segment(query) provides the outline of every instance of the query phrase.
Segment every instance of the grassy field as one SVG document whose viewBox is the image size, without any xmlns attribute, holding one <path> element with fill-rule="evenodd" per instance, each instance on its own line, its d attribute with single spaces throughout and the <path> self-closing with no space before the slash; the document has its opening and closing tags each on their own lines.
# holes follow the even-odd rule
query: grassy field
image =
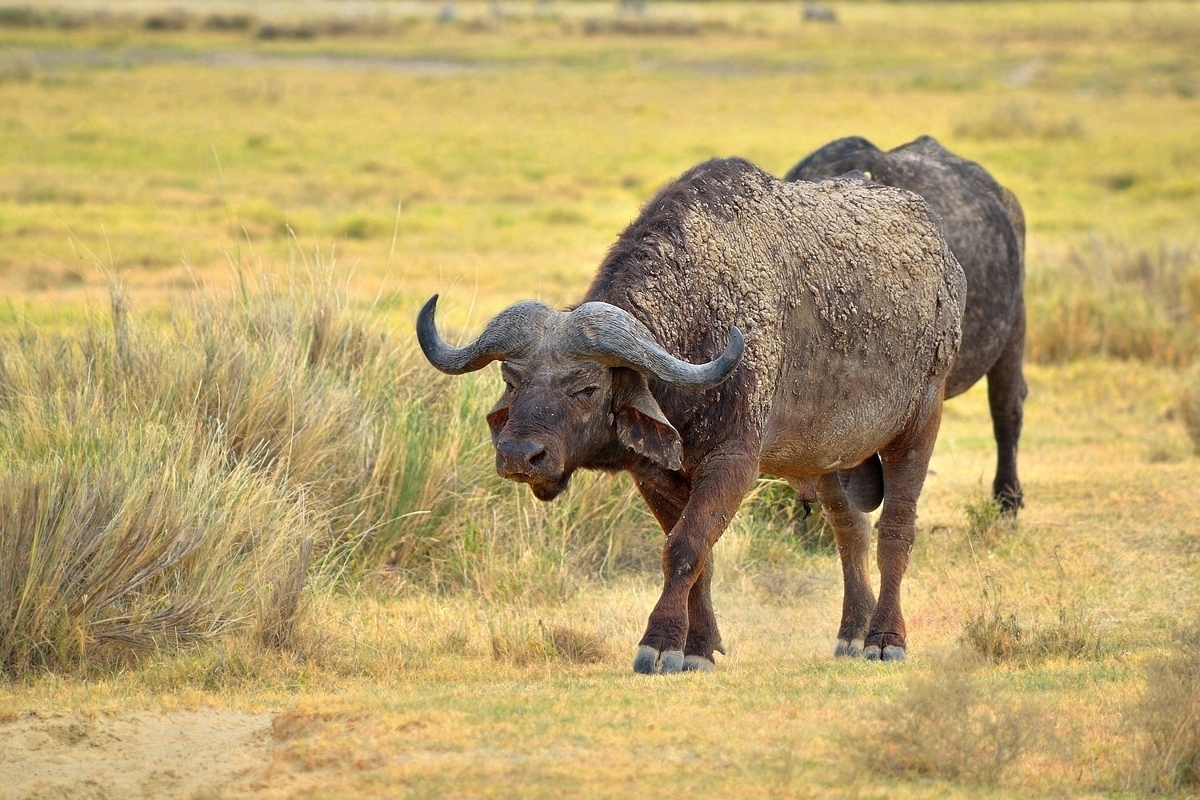
<svg viewBox="0 0 1200 800">
<path fill-rule="evenodd" d="M 77 2 L 0 9 L 0 400 L 0 796 L 625 797 L 650 790 L 765 797 L 1139 796 L 1155 788 L 1185 795 L 1200 787 L 1200 672 L 1196 667 L 1200 497 L 1200 11 L 1196 2 L 839 3 L 837 24 L 802 22 L 798 4 L 653 3 L 644 12 L 591 3 L 454 5 L 384 3 Z M 454 382 L 434 374 L 413 350 L 414 309 L 437 290 L 450 325 L 471 326 L 518 298 L 565 304 L 579 297 L 608 245 L 658 187 L 708 156 L 743 155 L 779 175 L 824 141 L 854 133 L 889 148 L 925 133 L 984 165 L 1022 199 L 1028 220 L 1029 388 L 1021 466 L 1027 506 L 1017 523 L 997 518 L 986 497 L 995 458 L 983 386 L 949 403 L 920 510 L 918 543 L 904 589 L 912 659 L 898 668 L 831 659 L 840 595 L 836 554 L 778 486 L 765 481 L 718 546 L 717 609 L 730 652 L 711 674 L 642 679 L 628 665 L 658 587 L 656 527 L 624 479 L 580 480 L 550 507 L 492 475 L 484 414 L 499 384 L 491 372 Z"/>
</svg>

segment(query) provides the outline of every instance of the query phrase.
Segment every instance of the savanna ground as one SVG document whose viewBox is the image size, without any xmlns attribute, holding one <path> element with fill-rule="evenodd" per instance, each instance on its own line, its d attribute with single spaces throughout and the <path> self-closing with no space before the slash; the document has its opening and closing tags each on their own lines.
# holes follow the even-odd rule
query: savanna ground
<svg viewBox="0 0 1200 800">
<path fill-rule="evenodd" d="M 837 3 L 837 23 L 804 22 L 795 3 L 651 4 L 648 8 L 557 2 L 527 4 L 81 2 L 0 9 L 0 441 L 0 797 L 259 796 L 627 796 L 649 792 L 749 797 L 1106 796 L 1195 792 L 1200 778 L 1200 675 L 1195 665 L 1200 581 L 1200 377 L 1200 6 L 1194 3 Z M 711 675 L 633 676 L 629 660 L 658 590 L 656 528 L 625 480 L 583 477 L 552 507 L 493 476 L 483 415 L 498 387 L 491 372 L 454 381 L 434 374 L 414 352 L 411 326 L 417 305 L 439 290 L 447 324 L 470 329 L 516 298 L 573 301 L 616 235 L 659 186 L 708 156 L 743 155 L 778 175 L 824 141 L 855 133 L 890 148 L 925 133 L 984 165 L 1023 200 L 1028 222 L 1029 389 L 1020 465 L 1027 503 L 1018 523 L 998 518 L 986 497 L 995 457 L 983 385 L 949 403 L 920 508 L 919 538 L 904 588 L 911 660 L 886 666 L 831 659 L 841 597 L 836 556 L 817 519 L 804 521 L 787 491 L 766 480 L 718 546 L 717 608 L 729 652 Z"/>
</svg>

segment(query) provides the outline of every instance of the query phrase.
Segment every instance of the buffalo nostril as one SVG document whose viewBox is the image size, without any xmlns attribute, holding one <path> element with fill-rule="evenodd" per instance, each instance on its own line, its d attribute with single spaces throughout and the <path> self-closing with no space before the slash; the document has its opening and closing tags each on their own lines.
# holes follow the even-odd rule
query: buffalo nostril
<svg viewBox="0 0 1200 800">
<path fill-rule="evenodd" d="M 535 468 L 547 458 L 546 448 L 529 440 L 506 440 L 497 443 L 498 463 L 504 464 L 502 471 L 526 472 L 528 469 Z"/>
</svg>

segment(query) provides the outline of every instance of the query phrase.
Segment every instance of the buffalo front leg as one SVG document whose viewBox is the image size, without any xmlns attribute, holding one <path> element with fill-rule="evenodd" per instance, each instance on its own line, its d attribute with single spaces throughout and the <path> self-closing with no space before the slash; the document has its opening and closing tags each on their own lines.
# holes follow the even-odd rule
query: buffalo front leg
<svg viewBox="0 0 1200 800">
<path fill-rule="evenodd" d="M 871 616 L 876 606 L 875 597 L 870 585 L 868 570 L 870 531 L 868 517 L 852 505 L 835 472 L 821 477 L 818 484 L 818 495 L 826 517 L 834 531 L 843 574 L 843 606 L 835 657 L 857 657 L 863 654 Z"/>
<path fill-rule="evenodd" d="M 705 669 L 711 665 L 713 650 L 719 642 L 709 594 L 711 575 L 711 549 L 731 520 L 745 494 L 749 490 L 758 474 L 757 452 L 734 451 L 713 453 L 695 470 L 690 495 L 676 523 L 667 536 L 663 551 L 664 586 L 660 598 L 650 616 L 634 660 L 634 671 L 644 674 L 678 672 L 687 669 Z M 698 615 L 693 628 L 691 617 L 693 610 Z"/>
<path fill-rule="evenodd" d="M 881 514 L 877 524 L 878 537 L 877 556 L 880 574 L 880 588 L 878 601 L 870 622 L 863 655 L 869 660 L 897 661 L 906 659 L 906 628 L 900 602 L 902 581 L 915 539 L 916 506 L 923 486 L 941 418 L 942 399 L 940 390 L 934 398 L 928 399 L 918 419 L 902 437 L 880 453 L 884 475 L 885 497 Z"/>
<path fill-rule="evenodd" d="M 710 671 L 715 668 L 714 652 L 725 652 L 718 628 L 711 598 L 711 585 L 714 569 L 714 559 L 711 548 L 700 572 L 688 595 L 688 631 L 684 648 L 683 671 Z"/>
<path fill-rule="evenodd" d="M 725 652 L 717 624 L 711 598 L 711 583 L 713 572 L 713 557 L 710 551 L 707 561 L 688 594 L 688 631 L 684 649 L 683 671 L 709 671 L 715 667 L 713 652 Z M 675 527 L 690 496 L 690 486 L 675 473 L 669 473 L 659 470 L 654 473 L 635 476 L 635 483 L 657 521 L 668 536 Z"/>
<path fill-rule="evenodd" d="M 1025 338 L 1024 310 L 1021 309 L 1006 349 L 987 374 L 988 399 L 997 449 L 997 468 L 993 485 L 993 495 L 1005 513 L 1014 514 L 1023 506 L 1023 495 L 1017 472 L 1017 455 L 1023 420 L 1023 404 L 1028 392 L 1023 373 L 1023 357 Z"/>
</svg>

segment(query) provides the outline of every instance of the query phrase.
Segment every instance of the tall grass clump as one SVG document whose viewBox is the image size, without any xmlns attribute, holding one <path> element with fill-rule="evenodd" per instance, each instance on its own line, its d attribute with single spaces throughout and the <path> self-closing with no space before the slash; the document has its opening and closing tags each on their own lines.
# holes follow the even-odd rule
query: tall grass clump
<svg viewBox="0 0 1200 800">
<path fill-rule="evenodd" d="M 89 659 L 89 654 L 165 647 L 254 623 L 263 643 L 281 647 L 289 640 L 307 579 L 309 551 L 314 545 L 323 564 L 344 553 L 357 535 L 378 520 L 376 473 L 390 382 L 381 381 L 376 392 L 363 392 L 363 375 L 390 360 L 386 337 L 357 320 L 325 285 L 313 280 L 272 284 L 265 282 L 227 295 L 202 293 L 173 305 L 166 319 L 148 323 L 134 315 L 124 294 L 114 286 L 109 317 L 92 317 L 74 334 L 47 336 L 28 326 L 0 336 L 0 501 L 3 584 L 0 588 L 0 665 L 12 672 L 35 666 L 66 667 Z"/>
<path fill-rule="evenodd" d="M 1023 643 L 1028 637 L 1028 633 L 1020 623 L 1017 616 L 1005 605 L 1002 588 L 992 578 L 986 577 L 982 592 L 982 608 L 967 618 L 963 625 L 962 640 L 990 664 L 1017 659 L 1020 654 Z"/>
<path fill-rule="evenodd" d="M 1026 292 L 1028 306 L 1028 353 L 1033 360 L 1060 363 L 1087 356 L 1102 356 L 1176 366 L 1193 364 L 1200 353 L 1200 247 L 1164 242 L 1156 248 L 1132 247 L 1097 237 L 1028 272 Z"/>
<path fill-rule="evenodd" d="M 1141 789 L 1151 792 L 1178 792 L 1193 796 L 1200 791 L 1200 662 L 1194 657 L 1200 644 L 1200 626 L 1194 625 L 1175 638 L 1173 652 L 1151 660 L 1145 668 L 1145 688 L 1142 695 L 1129 712 L 1128 721 L 1140 736 L 1142 744 L 1134 781 Z"/>
<path fill-rule="evenodd" d="M 774 563 L 785 553 L 837 553 L 832 529 L 825 519 L 819 502 L 804 503 L 786 481 L 770 478 L 762 478 L 745 498 L 742 513 L 748 517 L 751 527 L 755 532 L 749 554 L 752 560 Z"/>
<path fill-rule="evenodd" d="M 568 495 L 547 506 L 496 477 L 484 415 L 500 388 L 490 373 L 450 380 L 425 364 L 407 333 L 397 338 L 339 297 L 328 277 L 310 276 L 273 280 L 260 275 L 228 293 L 199 292 L 173 303 L 164 318 L 140 319 L 116 287 L 108 315 L 94 315 L 71 335 L 47 335 L 27 325 L 0 334 L 0 572 L 0 664 L 7 670 L 76 664 L 111 644 L 133 649 L 160 647 L 252 624 L 264 646 L 288 646 L 301 605 L 310 567 L 346 580 L 379 575 L 387 586 L 474 592 L 491 599 L 565 597 L 590 576 L 643 568 L 657 559 L 657 527 L 626 480 L 580 474 Z"/>
<path fill-rule="evenodd" d="M 134 650 L 157 648 L 214 636 L 255 617 L 260 592 L 295 555 L 299 535 L 312 528 L 316 517 L 280 480 L 259 474 L 249 465 L 230 464 L 218 438 L 197 435 L 196 421 L 169 403 L 179 359 L 130 336 L 128 329 L 89 327 L 76 338 L 40 337 L 27 329 L 0 339 L 0 555 L 0 670 L 14 674 L 30 668 L 64 668 Z M 116 321 L 124 326 L 123 306 L 118 302 Z"/>
</svg>

